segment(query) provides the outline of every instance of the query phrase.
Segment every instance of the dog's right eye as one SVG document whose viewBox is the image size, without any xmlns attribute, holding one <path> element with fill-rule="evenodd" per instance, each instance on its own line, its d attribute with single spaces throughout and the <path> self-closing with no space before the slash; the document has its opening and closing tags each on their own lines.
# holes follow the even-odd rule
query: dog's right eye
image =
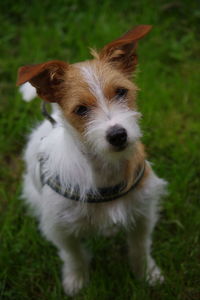
<svg viewBox="0 0 200 300">
<path fill-rule="evenodd" d="M 123 97 L 125 97 L 127 94 L 128 93 L 128 89 L 124 88 L 117 88 L 115 91 L 115 93 L 118 98 Z"/>
<path fill-rule="evenodd" d="M 80 116 L 85 116 L 89 111 L 90 110 L 89 107 L 82 105 L 80 105 L 76 107 L 74 111 L 74 113 Z"/>
</svg>

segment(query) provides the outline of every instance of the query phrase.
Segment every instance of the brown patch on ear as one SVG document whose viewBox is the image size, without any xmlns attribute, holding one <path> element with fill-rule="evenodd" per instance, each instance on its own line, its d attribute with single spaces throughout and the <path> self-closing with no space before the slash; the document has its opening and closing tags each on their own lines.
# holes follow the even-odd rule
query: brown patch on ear
<svg viewBox="0 0 200 300">
<path fill-rule="evenodd" d="M 106 45 L 100 52 L 99 54 L 99 58 L 105 61 L 110 63 L 115 67 L 120 70 L 129 75 L 134 71 L 137 63 L 137 58 L 136 49 L 138 40 L 142 38 L 151 30 L 152 26 L 148 25 L 139 25 L 128 32 L 119 38 Z"/>
<path fill-rule="evenodd" d="M 18 76 L 17 85 L 20 85 L 28 81 L 36 88 L 38 95 L 43 99 L 50 102 L 59 102 L 62 96 L 62 91 L 61 86 L 64 81 L 64 76 L 66 71 L 68 67 L 68 64 L 62 61 L 54 60 L 49 62 L 33 65 L 29 65 L 19 68 L 18 72 Z"/>
</svg>

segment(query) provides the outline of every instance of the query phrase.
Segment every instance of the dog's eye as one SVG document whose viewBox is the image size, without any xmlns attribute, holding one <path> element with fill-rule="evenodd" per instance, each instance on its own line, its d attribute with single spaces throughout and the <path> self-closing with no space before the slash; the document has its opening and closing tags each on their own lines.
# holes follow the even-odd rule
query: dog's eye
<svg viewBox="0 0 200 300">
<path fill-rule="evenodd" d="M 89 107 L 82 105 L 80 105 L 76 107 L 74 111 L 74 113 L 80 116 L 85 116 L 89 111 L 90 110 Z"/>
<path fill-rule="evenodd" d="M 127 95 L 128 91 L 126 88 L 117 88 L 115 92 L 116 96 L 119 97 L 123 97 Z"/>
</svg>

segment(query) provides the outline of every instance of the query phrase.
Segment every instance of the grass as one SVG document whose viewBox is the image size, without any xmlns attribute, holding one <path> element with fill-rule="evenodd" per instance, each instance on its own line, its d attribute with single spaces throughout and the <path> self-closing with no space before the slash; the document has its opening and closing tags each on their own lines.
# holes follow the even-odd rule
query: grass
<svg viewBox="0 0 200 300">
<path fill-rule="evenodd" d="M 138 104 L 144 116 L 141 123 L 144 133 L 143 141 L 146 145 L 150 160 L 155 163 L 154 167 L 158 174 L 169 181 L 170 194 L 164 202 L 162 215 L 154 235 L 153 254 L 164 272 L 167 281 L 161 286 L 150 288 L 145 284 L 135 280 L 128 268 L 125 239 L 122 233 L 113 239 L 99 238 L 88 239 L 88 245 L 95 254 L 91 268 L 91 282 L 75 299 L 79 300 L 104 300 L 111 299 L 120 300 L 173 299 L 184 300 L 199 299 L 200 293 L 199 228 L 200 224 L 199 197 L 200 154 L 199 123 L 200 108 L 199 101 L 199 81 L 200 69 L 199 56 L 200 44 L 197 38 L 200 12 L 197 2 L 188 0 L 176 2 L 142 0 L 138 1 L 127 1 L 107 0 L 103 1 L 59 0 L 55 2 L 48 0 L 30 2 L 5 0 L 0 2 L 0 116 L 0 255 L 0 299 L 19 300 L 42 299 L 54 300 L 68 299 L 63 293 L 60 281 L 60 263 L 54 247 L 42 238 L 38 232 L 36 221 L 27 214 L 26 208 L 20 200 L 22 165 L 21 157 L 26 138 L 31 128 L 41 117 L 39 99 L 27 104 L 22 101 L 15 84 L 17 69 L 21 65 L 46 61 L 50 59 L 60 59 L 74 62 L 89 58 L 88 47 L 95 46 L 99 48 L 137 24 L 154 24 L 153 32 L 141 42 L 138 51 L 140 55 L 140 63 L 137 82 L 141 89 Z"/>
</svg>

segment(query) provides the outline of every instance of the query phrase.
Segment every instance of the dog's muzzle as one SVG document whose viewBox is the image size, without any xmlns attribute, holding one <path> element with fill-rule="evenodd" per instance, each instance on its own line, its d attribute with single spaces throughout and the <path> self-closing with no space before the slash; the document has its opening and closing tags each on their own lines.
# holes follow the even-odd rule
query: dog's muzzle
<svg viewBox="0 0 200 300">
<path fill-rule="evenodd" d="M 117 151 L 121 151 L 126 147 L 127 143 L 127 133 L 126 129 L 122 127 L 119 125 L 114 125 L 107 130 L 106 135 L 106 139 Z"/>
</svg>

